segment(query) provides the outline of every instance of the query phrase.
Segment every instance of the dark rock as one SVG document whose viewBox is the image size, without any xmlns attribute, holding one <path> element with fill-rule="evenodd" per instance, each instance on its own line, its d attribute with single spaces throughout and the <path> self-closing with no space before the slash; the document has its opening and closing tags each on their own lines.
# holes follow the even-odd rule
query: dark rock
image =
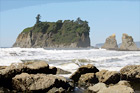
<svg viewBox="0 0 140 93">
<path fill-rule="evenodd" d="M 55 67 L 49 67 L 49 72 L 47 73 L 56 74 L 57 72 L 57 68 Z"/>
<path fill-rule="evenodd" d="M 98 83 L 92 86 L 89 86 L 86 91 L 86 93 L 97 93 L 103 89 L 106 89 L 107 88 L 106 84 L 102 83 Z"/>
<path fill-rule="evenodd" d="M 116 38 L 115 34 L 114 34 L 110 36 L 106 39 L 106 41 L 102 47 L 100 47 L 106 49 L 111 50 L 117 50 L 118 48 L 117 42 L 115 38 Z"/>
<path fill-rule="evenodd" d="M 102 82 L 106 84 L 114 84 L 119 82 L 120 80 L 120 74 L 116 71 L 100 70 L 102 71 L 96 73 L 96 77 L 98 78 L 99 82 Z"/>
<path fill-rule="evenodd" d="M 126 80 L 134 82 L 135 81 L 136 82 L 140 82 L 140 65 L 129 65 L 131 66 L 127 66 L 123 67 L 120 71 L 121 77 L 122 80 Z"/>
<path fill-rule="evenodd" d="M 81 76 L 78 81 L 78 86 L 81 87 L 87 88 L 87 87 L 96 83 L 98 83 L 98 79 L 97 79 L 95 74 L 93 73 L 89 73 L 85 74 L 81 75 Z"/>
<path fill-rule="evenodd" d="M 69 86 L 68 91 L 74 91 L 75 87 L 75 84 L 73 80 L 68 78 L 66 78 L 66 81 L 69 83 L 70 87 Z"/>
<path fill-rule="evenodd" d="M 13 88 L 17 90 L 17 91 L 30 92 L 30 91 L 33 92 L 46 92 L 55 87 L 59 88 L 61 87 L 66 90 L 70 87 L 70 86 L 64 77 L 53 75 L 37 74 L 31 74 L 23 73 L 19 75 L 16 75 L 12 80 Z"/>
<path fill-rule="evenodd" d="M 82 74 L 91 73 L 95 73 L 99 71 L 96 67 L 90 64 L 86 65 L 84 65 L 79 68 L 78 69 L 77 71 L 70 76 L 70 79 L 73 79 L 75 83 L 76 82 L 77 82 Z"/>
<path fill-rule="evenodd" d="M 134 89 L 135 93 L 140 93 L 140 82 L 131 82 L 133 81 L 129 82 L 129 83 L 133 89 Z"/>
<path fill-rule="evenodd" d="M 136 45 L 134 41 L 133 40 L 132 36 L 128 36 L 127 34 L 123 34 L 122 39 L 122 43 L 119 50 L 131 50 L 132 51 L 139 50 Z"/>
</svg>

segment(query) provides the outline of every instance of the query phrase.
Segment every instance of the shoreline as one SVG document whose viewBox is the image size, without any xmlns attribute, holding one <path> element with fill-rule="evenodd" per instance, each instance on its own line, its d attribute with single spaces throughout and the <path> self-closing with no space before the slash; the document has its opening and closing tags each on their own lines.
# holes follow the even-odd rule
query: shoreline
<svg viewBox="0 0 140 93">
<path fill-rule="evenodd" d="M 0 72 L 0 80 L 1 82 L 0 87 L 0 91 L 6 91 L 2 89 L 4 88 L 5 90 L 5 87 L 7 91 L 15 91 L 19 92 L 24 91 L 22 92 L 26 91 L 22 89 L 19 90 L 20 85 L 17 85 L 16 81 L 19 80 L 21 78 L 26 80 L 28 77 L 32 77 L 34 80 L 34 77 L 39 76 L 39 78 L 46 78 L 46 79 L 50 77 L 52 79 L 59 78 L 61 79 L 68 83 L 60 82 L 59 81 L 60 84 L 56 86 L 62 86 L 60 85 L 63 84 L 70 84 L 69 87 L 70 89 L 71 87 L 71 92 L 64 87 L 61 87 L 64 89 L 65 93 L 69 91 L 71 93 L 79 93 L 76 91 L 82 91 L 86 93 L 87 91 L 87 93 L 90 91 L 95 91 L 94 89 L 90 89 L 89 87 L 93 87 L 101 83 L 106 84 L 104 85 L 108 87 L 105 88 L 105 91 L 112 91 L 112 90 L 109 89 L 113 89 L 113 91 L 115 91 L 113 87 L 120 87 L 120 91 L 122 87 L 130 89 L 131 87 L 131 91 L 135 91 L 140 92 L 139 87 L 140 89 L 138 82 L 140 82 L 140 76 L 139 78 L 140 73 L 138 69 L 140 69 L 140 65 L 132 65 L 123 67 L 120 71 L 116 71 L 100 70 L 95 66 L 91 64 L 83 65 L 77 68 L 74 72 L 70 74 L 69 71 L 64 70 L 57 67 L 51 66 L 46 63 L 48 62 L 42 61 L 34 61 L 36 62 L 31 61 L 27 61 L 23 63 L 14 64 L 10 64 L 12 65 L 5 67 L 1 67 Z M 29 86 L 24 84 L 23 82 L 27 82 L 29 81 L 17 81 L 23 86 Z M 41 87 L 39 86 L 35 88 L 34 87 L 34 91 L 38 91 L 38 87 L 39 88 Z M 42 91 L 48 91 L 48 89 L 46 90 L 47 87 L 44 87 L 45 90 Z M 40 84 L 44 84 L 41 80 L 40 82 L 39 80 Z M 13 86 L 8 87 L 10 83 Z M 28 89 L 28 91 L 32 92 L 32 90 Z M 125 77 L 126 74 L 129 77 Z M 70 75 L 66 77 L 65 75 Z M 132 86 L 127 86 L 129 84 Z M 55 90 L 50 90 L 53 91 L 57 91 Z M 43 90 L 39 90 L 40 92 Z M 31 78 L 27 79 L 30 80 Z M 102 89 L 98 90 L 101 91 Z M 28 75 L 27 76 L 27 77 L 24 76 Z M 64 79 L 65 77 L 66 81 Z M 31 85 L 33 83 L 32 81 Z M 48 84 L 50 84 L 49 81 Z M 12 83 L 11 81 L 12 78 Z M 37 82 L 39 81 L 34 81 Z M 54 86 L 55 88 L 55 85 L 53 85 Z M 11 87 L 14 86 L 16 87 Z M 126 90 L 129 91 L 130 91 L 130 90 Z M 128 69 L 129 67 L 129 71 Z"/>
<path fill-rule="evenodd" d="M 16 48 L 27 49 L 39 49 L 52 50 L 86 50 L 95 49 L 99 50 L 97 49 L 102 50 L 115 51 L 140 51 L 140 48 L 137 49 L 139 50 L 124 50 L 117 48 L 119 49 L 107 49 L 93 46 L 89 47 L 77 47 L 73 48 L 69 47 L 71 48 L 67 47 L 69 48 L 65 47 L 43 47 L 45 48 L 39 47 L 41 48 L 37 47 L 25 48 L 21 47 L 23 48 L 19 47 L 0 47 L 2 49 L 14 48 L 12 49 Z"/>
</svg>

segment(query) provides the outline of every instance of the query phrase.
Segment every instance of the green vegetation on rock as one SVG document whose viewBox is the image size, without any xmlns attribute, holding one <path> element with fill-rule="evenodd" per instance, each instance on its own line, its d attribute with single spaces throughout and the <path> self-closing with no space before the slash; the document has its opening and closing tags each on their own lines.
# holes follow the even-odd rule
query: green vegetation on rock
<svg viewBox="0 0 140 93">
<path fill-rule="evenodd" d="M 87 36 L 89 35 L 89 31 L 90 27 L 89 28 L 88 23 L 87 21 L 83 21 L 79 18 L 78 17 L 76 21 L 65 20 L 64 22 L 61 20 L 56 21 L 58 22 L 41 22 L 36 24 L 32 27 L 27 27 L 29 28 L 24 29 L 22 33 L 27 33 L 31 31 L 32 33 L 36 33 L 40 32 L 44 34 L 48 33 L 46 34 L 49 34 L 49 32 L 52 36 L 52 38 L 51 38 L 54 43 L 59 43 L 57 44 L 64 43 L 73 43 L 79 40 L 83 33 L 86 37 Z"/>
<path fill-rule="evenodd" d="M 22 32 L 23 33 L 27 33 L 32 30 L 32 27 L 27 27 L 29 28 L 25 28 Z"/>
<path fill-rule="evenodd" d="M 37 20 L 35 25 L 32 27 L 25 28 L 18 37 L 13 47 L 46 47 L 79 47 L 88 47 L 90 46 L 90 42 L 89 33 L 90 28 L 87 21 L 84 21 L 79 18 L 78 17 L 76 21 L 72 20 L 67 20 L 61 21 L 63 20 L 59 20 L 56 22 L 42 22 L 38 19 L 40 19 L 40 15 L 37 15 L 36 20 Z"/>
</svg>

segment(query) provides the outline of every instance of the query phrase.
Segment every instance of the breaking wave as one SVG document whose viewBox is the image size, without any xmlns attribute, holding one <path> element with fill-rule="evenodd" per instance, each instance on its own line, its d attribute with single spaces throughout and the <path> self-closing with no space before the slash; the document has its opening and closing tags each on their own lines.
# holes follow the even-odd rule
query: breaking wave
<svg viewBox="0 0 140 93">
<path fill-rule="evenodd" d="M 116 51 L 101 49 L 72 49 L 68 50 L 62 49 L 52 49 L 34 48 L 0 48 L 0 66 L 8 66 L 12 63 L 16 63 L 23 62 L 23 60 L 43 60 L 47 61 L 50 65 L 56 66 L 66 70 L 68 70 L 72 72 L 77 69 L 80 65 L 89 64 L 93 64 L 99 68 L 100 69 L 116 70 L 118 71 L 123 67 L 127 65 L 140 65 L 140 51 Z"/>
</svg>

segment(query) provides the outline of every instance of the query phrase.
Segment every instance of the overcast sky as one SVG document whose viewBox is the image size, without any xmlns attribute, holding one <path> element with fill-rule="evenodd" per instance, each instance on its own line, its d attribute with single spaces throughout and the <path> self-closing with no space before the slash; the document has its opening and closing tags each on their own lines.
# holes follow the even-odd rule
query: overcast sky
<svg viewBox="0 0 140 93">
<path fill-rule="evenodd" d="M 108 36 L 114 33 L 116 34 L 116 38 L 119 44 L 121 42 L 122 34 L 126 33 L 134 38 L 134 41 L 140 41 L 140 0 L 122 0 L 124 1 L 118 0 L 88 0 L 37 0 L 0 0 L 0 47 L 11 47 L 16 40 L 17 36 L 22 32 L 24 28 L 33 26 L 34 25 L 36 20 L 35 18 L 39 13 L 41 16 L 41 21 L 49 21 L 53 22 L 53 21 L 70 19 L 71 20 L 77 20 L 75 19 L 79 17 L 83 20 L 87 20 L 89 22 L 90 30 L 90 34 L 91 44 L 92 46 L 98 43 L 103 43 Z"/>
</svg>

